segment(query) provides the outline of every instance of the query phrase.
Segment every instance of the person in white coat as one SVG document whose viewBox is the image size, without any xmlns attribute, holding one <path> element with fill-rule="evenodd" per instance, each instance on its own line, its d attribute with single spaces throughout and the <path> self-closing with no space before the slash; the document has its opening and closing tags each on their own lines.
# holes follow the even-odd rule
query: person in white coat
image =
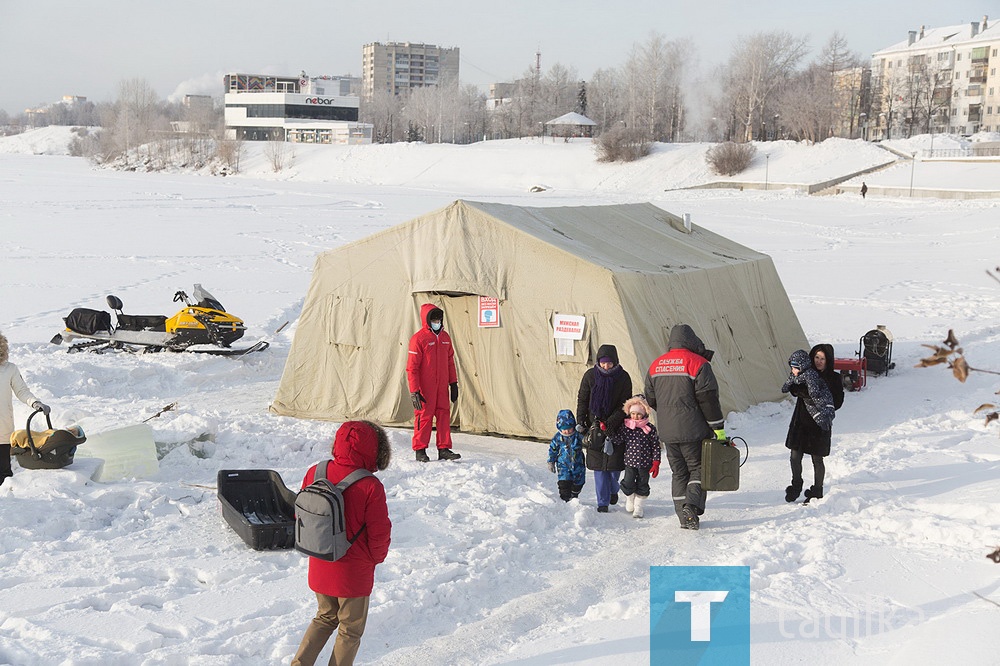
<svg viewBox="0 0 1000 666">
<path fill-rule="evenodd" d="M 9 351 L 8 339 L 0 332 L 0 486 L 6 478 L 12 476 L 10 436 L 14 429 L 12 396 L 16 396 L 19 400 L 35 409 L 40 409 L 45 415 L 49 414 L 50 408 L 35 397 L 29 389 L 23 379 L 17 366 L 8 361 Z"/>
</svg>

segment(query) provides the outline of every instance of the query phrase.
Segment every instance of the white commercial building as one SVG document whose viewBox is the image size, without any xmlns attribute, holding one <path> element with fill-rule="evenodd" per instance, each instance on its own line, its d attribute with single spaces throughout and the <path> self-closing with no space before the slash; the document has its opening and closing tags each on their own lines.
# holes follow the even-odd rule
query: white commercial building
<svg viewBox="0 0 1000 666">
<path fill-rule="evenodd" d="M 360 99 L 347 93 L 353 80 L 348 77 L 324 77 L 259 75 L 234 73 L 225 76 L 224 118 L 227 137 L 256 141 L 277 140 L 306 143 L 343 144 L 372 143 L 372 124 L 358 122 Z"/>
</svg>

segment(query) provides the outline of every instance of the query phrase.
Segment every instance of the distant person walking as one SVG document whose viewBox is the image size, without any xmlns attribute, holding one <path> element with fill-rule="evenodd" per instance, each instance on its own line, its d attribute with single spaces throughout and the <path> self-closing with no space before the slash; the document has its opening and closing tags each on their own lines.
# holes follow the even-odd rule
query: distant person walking
<svg viewBox="0 0 1000 666">
<path fill-rule="evenodd" d="M 417 462 L 430 462 L 427 453 L 433 427 L 436 423 L 436 444 L 439 460 L 456 460 L 462 456 L 453 452 L 450 428 L 450 402 L 457 402 L 458 388 L 453 346 L 450 336 L 443 328 L 443 311 L 435 305 L 428 303 L 421 306 L 421 320 L 424 327 L 410 338 L 406 368 L 407 380 L 414 411 L 414 428 L 412 444 Z"/>
<path fill-rule="evenodd" d="M 710 361 L 715 352 L 706 349 L 704 344 L 688 324 L 676 324 L 671 330 L 668 343 L 669 351 L 652 362 L 645 378 L 644 394 L 648 403 L 656 412 L 660 441 L 664 443 L 668 462 L 672 472 L 672 499 L 682 529 L 698 530 L 706 501 L 706 491 L 701 487 L 702 442 L 706 439 L 725 439 L 724 420 L 719 397 L 719 388 Z"/>
<path fill-rule="evenodd" d="M 0 486 L 7 478 L 12 476 L 10 435 L 14 430 L 12 397 L 16 396 L 19 400 L 37 410 L 41 410 L 47 416 L 50 411 L 49 407 L 37 399 L 28 388 L 17 366 L 8 360 L 9 352 L 8 339 L 0 333 Z"/>
<path fill-rule="evenodd" d="M 863 181 L 860 191 L 861 195 L 863 199 L 865 198 L 868 190 L 868 188 L 865 182 Z"/>
</svg>

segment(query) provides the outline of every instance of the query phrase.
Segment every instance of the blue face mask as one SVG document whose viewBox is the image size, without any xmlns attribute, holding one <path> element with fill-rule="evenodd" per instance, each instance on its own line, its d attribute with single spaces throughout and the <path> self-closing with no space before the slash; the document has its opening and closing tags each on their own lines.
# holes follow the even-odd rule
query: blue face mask
<svg viewBox="0 0 1000 666">
<path fill-rule="evenodd" d="M 440 331 L 442 327 L 442 322 L 438 321 L 432 321 L 430 325 L 432 330 L 436 332 Z"/>
</svg>

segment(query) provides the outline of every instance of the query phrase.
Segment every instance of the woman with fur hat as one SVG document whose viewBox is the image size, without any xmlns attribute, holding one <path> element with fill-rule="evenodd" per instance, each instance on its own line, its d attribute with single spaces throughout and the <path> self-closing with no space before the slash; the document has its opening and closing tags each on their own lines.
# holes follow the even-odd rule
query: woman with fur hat
<svg viewBox="0 0 1000 666">
<path fill-rule="evenodd" d="M 19 400 L 35 409 L 39 409 L 47 416 L 50 410 L 48 406 L 38 400 L 27 387 L 17 366 L 9 361 L 9 345 L 6 337 L 0 333 L 0 486 L 6 478 L 12 476 L 10 436 L 14 429 L 12 396 L 16 396 Z"/>
<path fill-rule="evenodd" d="M 634 518 L 642 518 L 644 514 L 644 505 L 650 493 L 649 479 L 657 477 L 661 459 L 661 447 L 655 426 L 648 421 L 651 409 L 643 396 L 636 395 L 626 401 L 622 409 L 627 416 L 621 428 L 610 437 L 617 443 L 623 444 L 625 448 L 625 468 L 620 487 L 626 499 L 625 509 L 632 512 Z"/>
<path fill-rule="evenodd" d="M 308 585 L 317 597 L 318 611 L 308 627 L 291 666 L 312 666 L 334 631 L 338 633 L 329 664 L 352 665 L 358 652 L 367 619 L 376 566 L 385 560 L 390 545 L 391 525 L 384 486 L 375 476 L 365 476 L 348 486 L 343 494 L 347 537 L 356 539 L 343 557 L 335 561 L 326 561 L 310 556 L 308 567 Z M 391 452 L 388 436 L 383 428 L 369 421 L 350 421 L 340 425 L 331 448 L 333 459 L 313 465 L 307 472 L 302 483 L 303 488 L 314 483 L 317 465 L 326 464 L 326 478 L 335 485 L 357 469 L 366 469 L 371 472 L 383 470 L 390 464 Z"/>
</svg>

